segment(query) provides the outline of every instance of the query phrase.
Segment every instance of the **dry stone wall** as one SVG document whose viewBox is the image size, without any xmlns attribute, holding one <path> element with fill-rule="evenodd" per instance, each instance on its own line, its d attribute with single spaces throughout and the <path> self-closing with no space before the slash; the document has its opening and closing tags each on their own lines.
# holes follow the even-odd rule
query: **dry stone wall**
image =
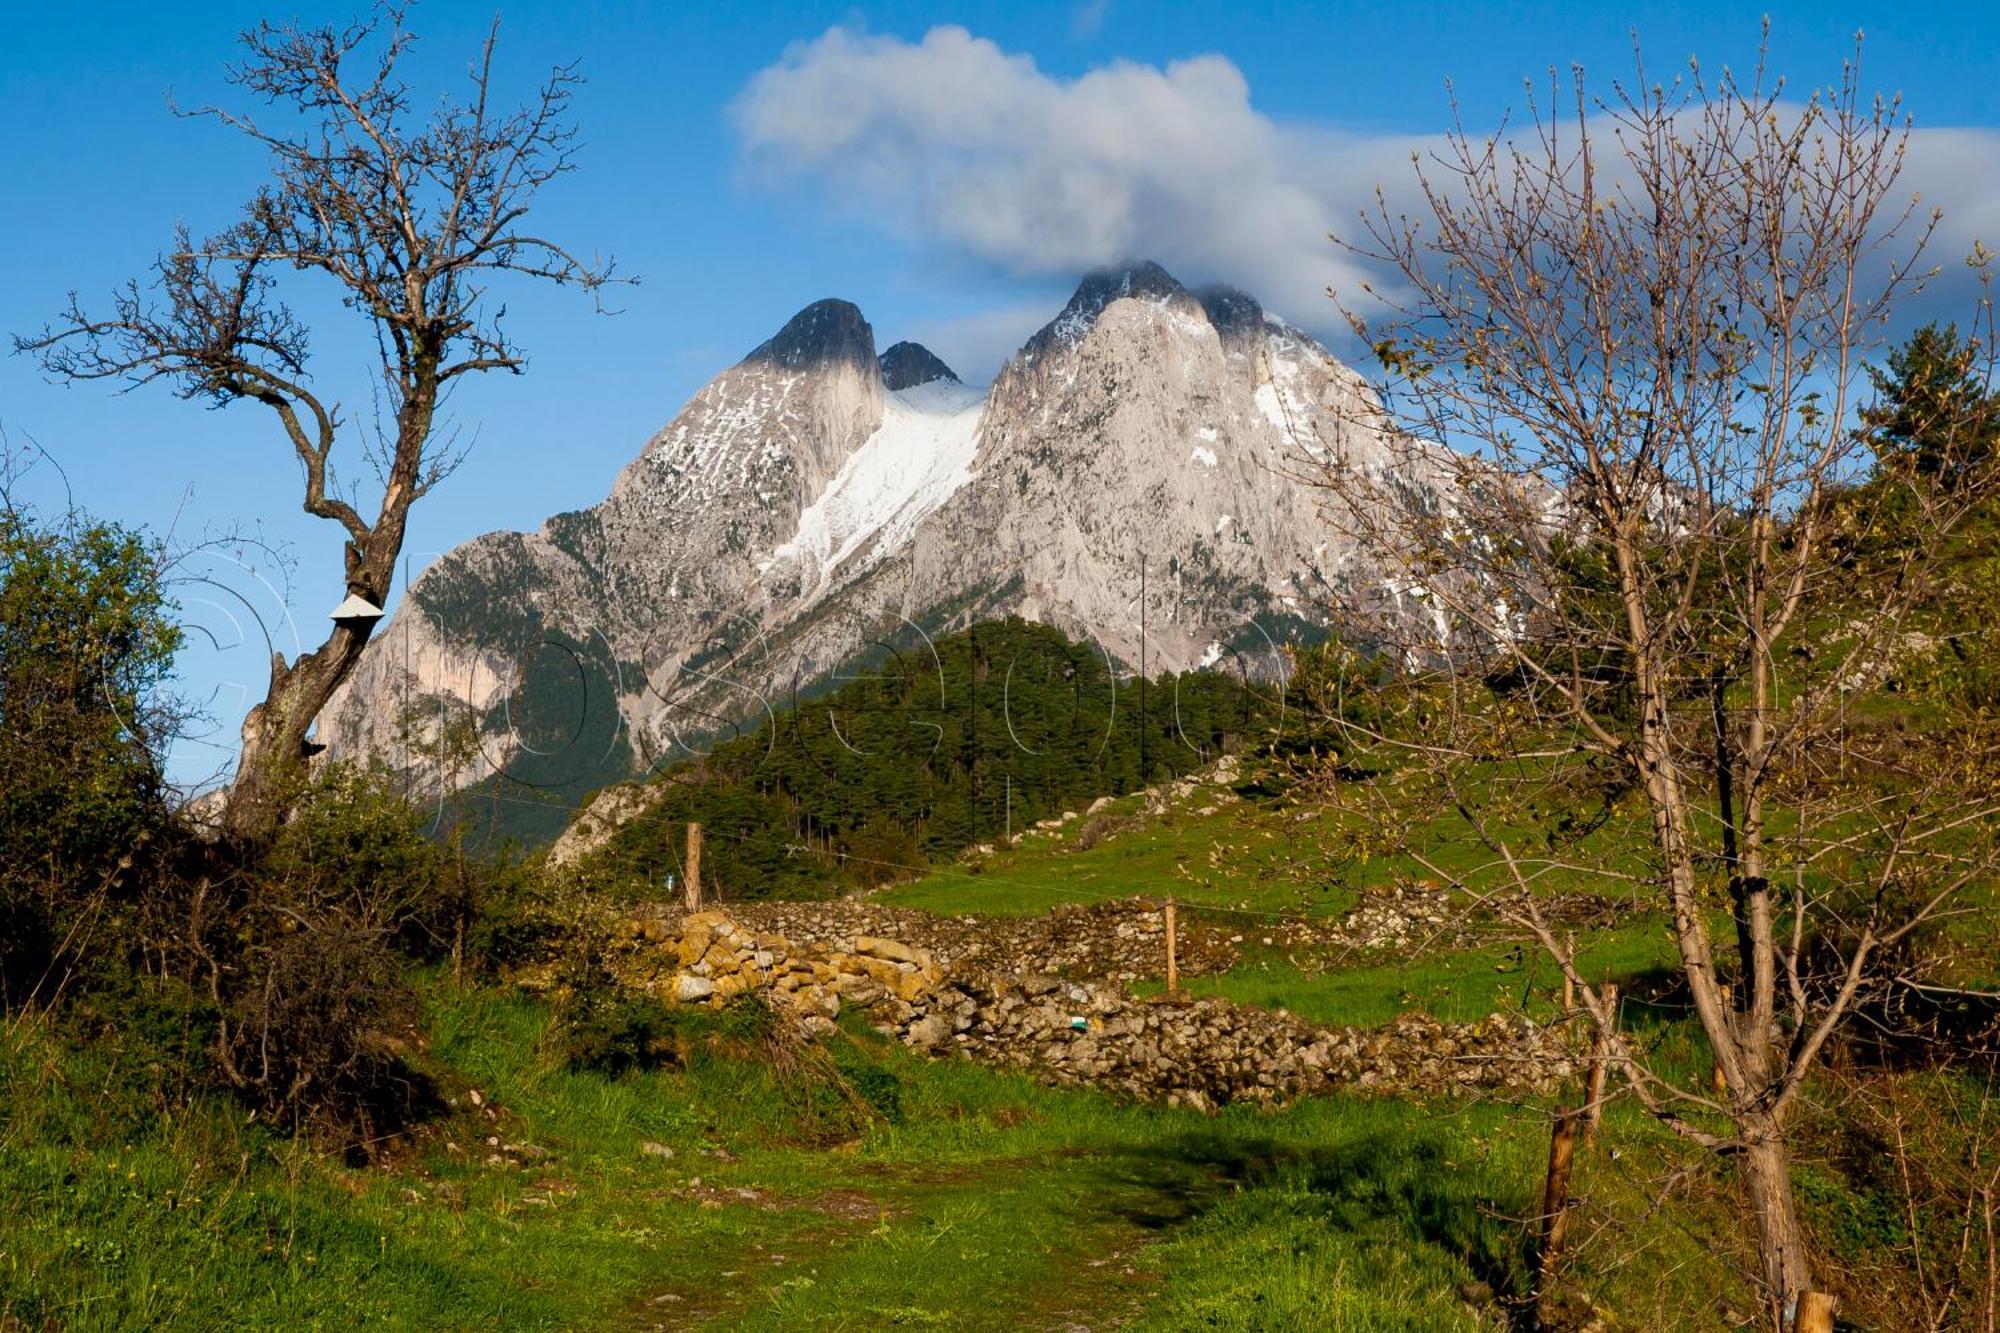
<svg viewBox="0 0 2000 1333">
<path fill-rule="evenodd" d="M 734 911 L 642 916 L 625 921 L 611 964 L 619 982 L 675 1003 L 715 1006 L 754 992 L 812 1032 L 828 1032 L 843 1010 L 858 1009 L 876 1028 L 921 1051 L 1029 1071 L 1053 1083 L 1098 1087 L 1121 1096 L 1208 1111 L 1233 1101 L 1276 1104 L 1332 1090 L 1521 1096 L 1545 1093 L 1577 1072 L 1577 1054 L 1562 1031 L 1498 1014 L 1478 1023 L 1448 1024 L 1413 1014 L 1376 1029 L 1315 1026 L 1287 1013 L 1234 1004 L 1219 998 L 1134 998 L 1120 982 L 1157 971 L 1158 915 L 1139 903 L 1063 909 L 1035 923 L 943 918 L 858 904 L 766 904 Z M 1230 955 L 1220 946 L 1203 955 L 1207 967 L 1226 967 Z M 1085 965 L 1094 948 L 1113 960 L 1109 967 Z"/>
</svg>

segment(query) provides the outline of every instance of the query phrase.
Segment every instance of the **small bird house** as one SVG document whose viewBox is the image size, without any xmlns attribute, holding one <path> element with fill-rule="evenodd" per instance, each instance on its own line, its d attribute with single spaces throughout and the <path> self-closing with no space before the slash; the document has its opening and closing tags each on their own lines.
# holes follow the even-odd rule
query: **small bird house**
<svg viewBox="0 0 2000 1333">
<path fill-rule="evenodd" d="M 361 595 L 352 593 L 329 613 L 329 618 L 337 624 L 357 629 L 364 627 L 381 618 L 384 614 L 382 609 Z"/>
</svg>

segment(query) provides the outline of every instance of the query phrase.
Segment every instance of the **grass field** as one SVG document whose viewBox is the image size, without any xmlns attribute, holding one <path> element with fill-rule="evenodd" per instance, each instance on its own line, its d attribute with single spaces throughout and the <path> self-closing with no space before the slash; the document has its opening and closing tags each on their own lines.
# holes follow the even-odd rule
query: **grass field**
<svg viewBox="0 0 2000 1333">
<path fill-rule="evenodd" d="M 1190 905 L 1314 916 L 1344 913 L 1363 892 L 1399 880 L 1435 880 L 1434 868 L 1489 888 L 1500 884 L 1492 854 L 1456 814 L 1444 813 L 1408 833 L 1411 844 L 1424 847 L 1429 866 L 1383 848 L 1365 805 L 1342 811 L 1319 802 L 1237 796 L 1230 789 L 1203 786 L 1169 802 L 1163 813 L 1147 814 L 1144 795 L 1128 795 L 1108 804 L 1096 819 L 1078 819 L 1056 830 L 1029 830 L 1017 842 L 916 877 L 877 895 L 885 902 L 949 914 L 1015 915 L 1041 912 L 1061 904 L 1169 894 Z M 1642 871 L 1647 832 L 1629 810 L 1567 846 L 1563 858 L 1584 869 L 1546 873 L 1538 884 L 1547 893 L 1580 889 L 1605 897 L 1643 897 L 1629 877 Z M 1492 786 L 1515 776 L 1488 772 L 1478 780 Z M 1509 831 L 1532 843 L 1528 829 Z"/>
<path fill-rule="evenodd" d="M 30 1027 L 9 1035 L 0 1086 L 10 1127 L 0 1158 L 0 1307 L 15 1327 L 431 1327 L 1052 1328 L 1126 1321 L 1147 1328 L 1475 1328 L 1496 1326 L 1494 1311 L 1466 1302 L 1460 1289 L 1479 1282 L 1503 1294 L 1524 1284 L 1524 1227 L 1546 1139 L 1540 1118 L 1505 1107 L 1328 1098 L 1274 1114 L 1234 1109 L 1216 1117 L 1115 1105 L 1093 1094 L 1059 1092 L 958 1062 L 927 1063 L 861 1034 L 844 1039 L 843 1059 L 891 1116 L 832 1136 L 761 1064 L 715 1052 L 679 1070 L 611 1079 L 571 1072 L 546 1053 L 549 1014 L 538 1002 L 435 985 L 437 1053 L 463 1072 L 503 1117 L 448 1124 L 397 1169 L 347 1167 L 247 1124 L 219 1102 L 171 1119 L 143 1113 L 141 1070 L 120 1073 Z M 1625 1305 L 1666 1299 L 1673 1270 L 1697 1254 L 1686 1241 L 1620 1269 L 1605 1292 Z M 1633 1183 L 1607 1158 L 1587 1169 L 1589 1209 L 1607 1218 L 1643 1203 Z M 475 1138 L 480 1129 L 547 1154 L 521 1164 Z"/>
<path fill-rule="evenodd" d="M 720 1019 L 678 1068 L 611 1078 L 567 1066 L 546 1004 L 496 986 L 463 987 L 427 978 L 433 1063 L 449 1071 L 458 1110 L 391 1163 L 360 1168 L 249 1123 L 229 1101 L 164 1095 L 160 1052 L 140 1033 L 106 1034 L 86 1046 L 39 1022 L 10 1027 L 0 1048 L 0 1328 L 428 1328 L 1507 1329 L 1507 1299 L 1523 1294 L 1547 1142 L 1547 1107 L 1334 1096 L 1273 1113 L 1233 1107 L 1216 1116 L 1127 1105 L 955 1061 L 927 1062 L 855 1025 L 833 1042 L 837 1066 L 875 1110 L 865 1117 L 816 1084 L 788 1079 Z M 1281 807 L 1245 802 L 1142 819 L 1129 799 L 1112 834 L 1080 850 L 1078 825 L 884 892 L 884 901 L 957 914 L 1038 912 L 1058 903 L 1173 891 L 1198 916 L 1205 908 L 1337 915 L 1394 867 L 1359 866 Z M 1623 1328 L 1728 1328 L 1752 1310 L 1725 1176 L 1622 1105 L 1578 1172 L 1574 1281 Z M 1411 1009 L 1460 1020 L 1505 1010 L 1554 1019 L 1556 974 L 1532 952 L 1501 942 L 1303 965 L 1246 923 L 1237 967 L 1192 987 L 1332 1024 L 1376 1025 Z M 1642 993 L 1673 958 L 1658 919 L 1637 913 L 1584 937 L 1584 970 Z M 1677 1012 L 1640 1005 L 1627 1013 L 1664 1068 L 1700 1073 L 1707 1050 Z M 1822 1173 L 1813 1206 L 1842 1217 L 1859 1207 L 1835 1174 Z"/>
</svg>

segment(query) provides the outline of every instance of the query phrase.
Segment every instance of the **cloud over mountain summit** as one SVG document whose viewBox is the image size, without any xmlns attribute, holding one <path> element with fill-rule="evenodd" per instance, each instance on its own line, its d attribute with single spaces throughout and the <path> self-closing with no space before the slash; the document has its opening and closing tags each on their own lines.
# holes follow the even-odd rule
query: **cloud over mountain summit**
<svg viewBox="0 0 2000 1333">
<path fill-rule="evenodd" d="M 1330 226 L 1355 214 L 1341 199 L 1348 182 L 1374 179 L 1410 146 L 1345 138 L 1324 130 L 1283 125 L 1255 109 L 1245 75 L 1222 55 L 1204 55 L 1158 67 L 1121 61 L 1063 80 L 959 27 L 936 27 L 918 42 L 836 28 L 795 47 L 753 79 L 731 109 L 750 165 L 768 179 L 817 181 L 855 210 L 900 233 L 1024 275 L 1069 275 L 1146 253 L 1196 277 L 1226 279 L 1261 291 L 1291 318 L 1325 317 L 1323 290 L 1356 274 L 1326 237 Z"/>
<path fill-rule="evenodd" d="M 915 242 L 1024 276 L 1065 276 L 1147 254 L 1195 280 L 1222 280 L 1257 291 L 1284 316 L 1326 333 L 1338 323 L 1326 288 L 1358 300 L 1366 267 L 1327 238 L 1330 231 L 1357 237 L 1359 211 L 1373 205 L 1378 184 L 1395 196 L 1413 183 L 1410 160 L 1438 142 L 1422 134 L 1363 135 L 1274 118 L 1257 110 L 1246 75 L 1223 55 L 1207 54 L 1156 66 L 1120 60 L 1066 79 L 961 27 L 943 25 L 917 41 L 837 27 L 799 44 L 754 76 L 730 108 L 748 166 L 761 180 L 815 186 L 836 207 Z M 2000 247 L 2000 133 L 1920 127 L 1912 138 L 1903 184 L 1946 215 L 1931 252 L 1942 282 L 1920 305 L 1924 313 L 1954 317 L 1971 307 L 1962 260 L 1977 235 Z"/>
</svg>

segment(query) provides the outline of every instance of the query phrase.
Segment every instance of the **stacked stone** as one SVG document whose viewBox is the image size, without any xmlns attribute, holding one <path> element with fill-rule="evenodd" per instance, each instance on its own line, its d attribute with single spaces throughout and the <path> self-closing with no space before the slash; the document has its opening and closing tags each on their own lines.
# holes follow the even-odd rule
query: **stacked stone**
<svg viewBox="0 0 2000 1333">
<path fill-rule="evenodd" d="M 857 1007 L 880 1030 L 919 1050 L 1032 1071 L 1054 1083 L 1097 1087 L 1132 1099 L 1207 1110 L 1239 1100 L 1273 1105 L 1340 1088 L 1419 1096 L 1446 1094 L 1529 1095 L 1545 1093 L 1576 1073 L 1577 1061 L 1564 1032 L 1498 1014 L 1475 1024 L 1445 1024 L 1421 1015 L 1405 1016 L 1380 1029 L 1322 1028 L 1283 1012 L 1236 1005 L 1221 999 L 1134 999 L 1119 986 L 963 963 L 949 967 L 929 950 L 882 934 L 835 935 L 824 945 L 797 942 L 783 934 L 752 929 L 720 911 L 631 921 L 613 969 L 622 982 L 678 1003 L 717 1006 L 753 990 L 796 1018 L 806 1032 L 827 1032 L 844 1006 Z"/>
<path fill-rule="evenodd" d="M 1319 1028 L 1282 1012 L 1239 1006 L 1218 998 L 1134 1000 L 1108 988 L 1037 976 L 1002 979 L 956 976 L 917 1002 L 914 1017 L 894 1030 L 907 1044 L 938 1054 L 956 1053 L 988 1063 L 1032 1069 L 1055 1083 L 1100 1087 L 1132 1098 L 1206 1110 L 1238 1100 L 1276 1105 L 1325 1091 L 1361 1089 L 1405 1095 L 1464 1093 L 1526 1095 L 1545 1093 L 1576 1072 L 1575 1057 L 1563 1032 L 1496 1014 L 1476 1024 L 1448 1025 L 1422 1015 L 1407 1016 L 1379 1029 Z"/>
<path fill-rule="evenodd" d="M 718 1006 L 741 994 L 757 991 L 800 1019 L 809 1031 L 825 1030 L 847 1002 L 865 1007 L 887 1004 L 885 1019 L 900 1019 L 910 1003 L 943 980 L 944 969 L 927 951 L 887 938 L 857 935 L 832 952 L 801 947 L 782 934 L 752 930 L 720 911 L 703 911 L 679 918 L 653 917 L 631 920 L 624 933 L 628 945 L 612 962 L 620 982 L 679 1003 Z"/>
</svg>

